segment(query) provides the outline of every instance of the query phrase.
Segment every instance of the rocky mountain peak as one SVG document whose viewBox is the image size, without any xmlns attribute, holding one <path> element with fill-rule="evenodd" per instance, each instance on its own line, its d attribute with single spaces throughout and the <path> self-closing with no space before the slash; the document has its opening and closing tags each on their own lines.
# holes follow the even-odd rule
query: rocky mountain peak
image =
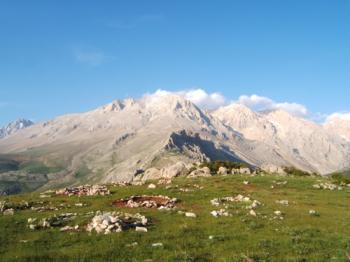
<svg viewBox="0 0 350 262">
<path fill-rule="evenodd" d="M 0 139 L 8 136 L 15 133 L 20 130 L 28 127 L 34 124 L 35 123 L 30 120 L 26 119 L 19 119 L 10 123 L 9 123 L 0 129 Z"/>
</svg>

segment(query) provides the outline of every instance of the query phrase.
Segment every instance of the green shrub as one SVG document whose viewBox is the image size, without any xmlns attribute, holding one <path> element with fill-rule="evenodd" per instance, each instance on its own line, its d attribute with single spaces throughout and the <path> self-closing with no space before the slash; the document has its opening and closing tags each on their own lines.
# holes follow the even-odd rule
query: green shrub
<svg viewBox="0 0 350 262">
<path fill-rule="evenodd" d="M 291 175 L 300 177 L 311 176 L 316 174 L 312 174 L 308 172 L 301 170 L 298 169 L 294 167 L 284 167 L 284 171 L 288 174 L 286 175 Z"/>
<path fill-rule="evenodd" d="M 337 172 L 339 173 L 335 173 L 331 175 L 331 177 L 334 182 L 335 183 L 339 184 L 343 183 L 346 184 L 350 184 L 350 177 L 344 174 L 345 173 L 341 173 Z"/>
</svg>

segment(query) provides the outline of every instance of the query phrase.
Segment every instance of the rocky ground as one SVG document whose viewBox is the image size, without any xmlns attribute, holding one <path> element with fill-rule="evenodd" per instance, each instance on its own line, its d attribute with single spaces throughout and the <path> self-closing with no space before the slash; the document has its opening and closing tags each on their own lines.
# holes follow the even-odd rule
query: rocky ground
<svg viewBox="0 0 350 262">
<path fill-rule="evenodd" d="M 213 261 L 346 261 L 350 259 L 350 223 L 348 219 L 350 212 L 349 204 L 350 188 L 347 184 L 341 184 L 328 178 L 283 176 L 263 174 L 237 174 L 229 170 L 220 169 L 220 175 L 212 175 L 205 169 L 196 176 L 192 173 L 190 177 L 174 177 L 170 179 L 132 184 L 125 183 L 101 185 L 90 185 L 38 193 L 0 197 L 0 261 L 63 261 Z"/>
</svg>

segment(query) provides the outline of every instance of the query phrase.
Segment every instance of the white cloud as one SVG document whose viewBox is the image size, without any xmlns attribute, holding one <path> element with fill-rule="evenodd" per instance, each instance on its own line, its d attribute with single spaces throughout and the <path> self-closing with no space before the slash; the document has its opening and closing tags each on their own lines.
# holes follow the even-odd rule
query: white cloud
<svg viewBox="0 0 350 262">
<path fill-rule="evenodd" d="M 273 110 L 280 109 L 286 111 L 295 116 L 302 117 L 307 117 L 309 113 L 306 107 L 303 105 L 297 103 L 281 102 L 277 102 L 267 97 L 255 95 L 247 96 L 248 95 L 243 95 L 239 97 L 239 98 L 235 103 L 243 104 L 244 105 L 252 109 L 257 111 L 268 110 Z"/>
<path fill-rule="evenodd" d="M 219 93 L 216 92 L 212 93 L 208 93 L 204 90 L 199 88 L 198 89 L 194 89 L 184 90 L 173 92 L 165 90 L 159 89 L 154 93 L 152 95 L 160 96 L 164 95 L 173 94 L 178 95 L 184 98 L 185 99 L 190 101 L 199 107 L 205 109 L 215 109 L 221 106 L 227 105 L 227 101 L 225 97 Z"/>
<path fill-rule="evenodd" d="M 294 116 L 306 118 L 318 123 L 323 123 L 331 120 L 335 118 L 350 120 L 350 112 L 338 112 L 328 115 L 317 112 L 319 113 L 310 112 L 305 105 L 292 102 L 277 102 L 270 98 L 253 94 L 254 95 L 242 95 L 235 101 L 228 98 L 217 92 L 209 93 L 203 89 L 199 88 L 195 89 L 192 89 L 176 91 L 168 91 L 163 89 L 159 89 L 155 92 L 151 94 L 147 94 L 144 96 L 161 96 L 173 94 L 178 95 L 192 102 L 202 109 L 216 109 L 222 106 L 226 106 L 230 103 L 235 103 L 244 105 L 255 111 L 274 110 L 283 110 Z"/>
<path fill-rule="evenodd" d="M 328 115 L 325 121 L 327 123 L 331 122 L 332 121 L 337 119 L 344 120 L 349 120 L 350 122 L 350 112 L 335 112 L 335 113 Z"/>
<path fill-rule="evenodd" d="M 86 51 L 76 50 L 74 53 L 75 58 L 77 62 L 87 64 L 91 66 L 98 66 L 108 61 L 111 57 L 104 54 L 103 52 L 99 51 Z"/>
<path fill-rule="evenodd" d="M 186 99 L 192 102 L 198 106 L 202 108 L 209 109 L 213 109 L 217 108 L 226 104 L 227 102 L 225 97 L 219 93 L 216 92 L 208 94 L 205 90 L 201 89 L 194 89 L 190 90 L 177 92 L 181 95 Z"/>
</svg>

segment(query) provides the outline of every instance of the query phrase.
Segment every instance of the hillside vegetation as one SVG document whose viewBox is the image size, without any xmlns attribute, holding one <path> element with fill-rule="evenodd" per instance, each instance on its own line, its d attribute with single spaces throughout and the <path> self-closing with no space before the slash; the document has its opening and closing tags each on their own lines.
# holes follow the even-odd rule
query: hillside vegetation
<svg viewBox="0 0 350 262">
<path fill-rule="evenodd" d="M 36 193 L 17 195 L 0 198 L 3 204 L 14 209 L 14 214 L 0 215 L 0 261 L 162 261 L 346 261 L 350 259 L 350 186 L 336 187 L 335 190 L 317 189 L 314 185 L 328 185 L 332 180 L 328 178 L 318 177 L 290 176 L 282 177 L 270 175 L 249 176 L 243 175 L 229 175 L 195 179 L 177 178 L 169 185 L 158 185 L 149 187 L 149 183 L 138 186 L 126 186 L 108 185 L 111 195 L 99 196 L 70 196 L 56 195 L 52 192 L 42 194 Z M 140 213 L 148 218 L 147 232 L 137 232 L 133 229 L 107 235 L 86 232 L 86 225 L 90 223 L 95 211 L 119 211 L 133 214 Z M 165 210 L 146 208 L 130 208 L 112 205 L 114 201 L 134 195 L 143 195 L 154 196 L 159 194 L 178 199 L 175 209 Z M 76 213 L 73 220 L 64 221 L 62 225 L 71 226 L 79 225 L 79 229 L 61 233 L 59 226 L 32 230 L 28 226 L 28 218 L 46 218 L 69 213 Z M 246 206 L 252 202 L 228 202 L 215 207 L 212 200 L 227 197 L 236 197 L 239 194 L 261 203 L 252 211 Z M 214 217 L 211 211 L 223 209 L 230 215 Z M 189 218 L 183 212 L 193 213 Z"/>
</svg>

